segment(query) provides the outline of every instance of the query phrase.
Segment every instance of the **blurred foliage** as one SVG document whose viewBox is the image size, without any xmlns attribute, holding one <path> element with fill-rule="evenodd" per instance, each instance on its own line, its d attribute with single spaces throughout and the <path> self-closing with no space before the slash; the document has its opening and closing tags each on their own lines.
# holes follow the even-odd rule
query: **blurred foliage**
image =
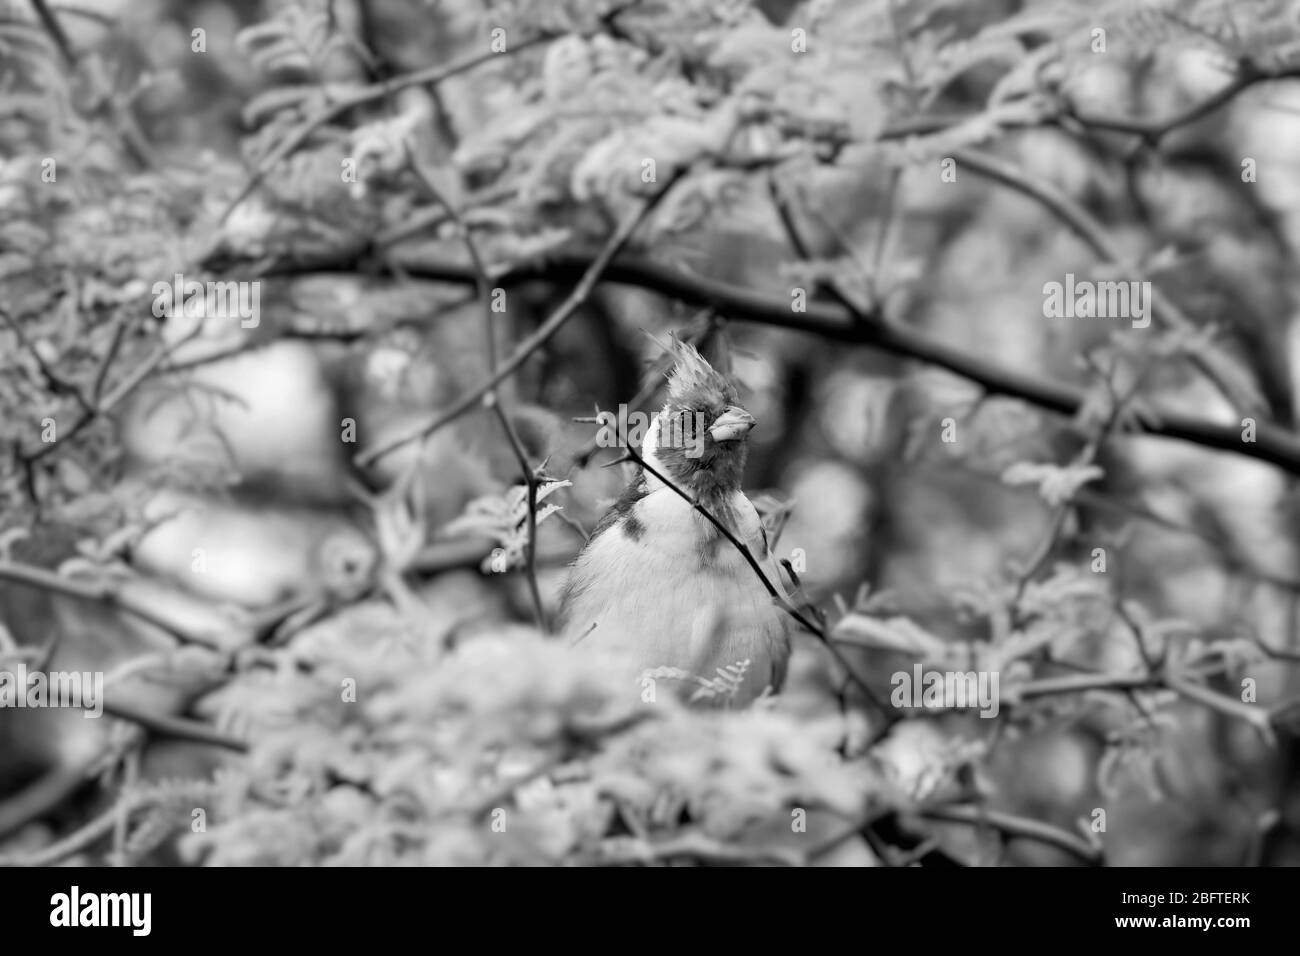
<svg viewBox="0 0 1300 956">
<path fill-rule="evenodd" d="M 697 710 L 632 697 L 521 623 L 525 496 L 512 450 L 481 409 L 400 461 L 423 474 L 399 520 L 392 498 L 370 501 L 384 559 L 417 576 L 416 598 L 344 600 L 266 647 L 250 620 L 204 664 L 220 674 L 186 709 L 249 747 L 237 758 L 185 739 L 141 772 L 142 735 L 91 734 L 101 792 L 17 833 L 0 853 L 32 859 L 114 799 L 130 816 L 108 851 L 125 861 L 181 858 L 215 864 L 914 862 L 937 852 L 964 863 L 1185 863 L 1300 862 L 1300 779 L 1292 711 L 1299 566 L 1291 475 L 1256 460 L 1139 434 L 1172 410 L 1235 427 L 1245 416 L 1294 423 L 1295 255 L 1300 236 L 1299 19 L 1291 3 L 884 0 L 587 0 L 580 2 L 237 0 L 51 3 L 64 30 L 53 36 L 24 0 L 0 2 L 0 529 L 23 528 L 37 552 L 69 526 L 76 534 L 39 560 L 0 536 L 0 559 L 122 576 L 142 517 L 120 492 L 178 485 L 177 473 L 138 475 L 129 446 L 137 392 L 174 401 L 179 362 L 214 363 L 204 389 L 241 391 L 267 372 L 188 352 L 152 304 L 176 273 L 264 284 L 265 326 L 207 344 L 274 351 L 287 340 L 309 341 L 315 378 L 265 404 L 259 463 L 312 416 L 270 419 L 317 394 L 327 429 L 351 414 L 373 447 L 465 394 L 488 374 L 482 314 L 465 289 L 407 275 L 468 265 L 463 222 L 492 274 L 591 254 L 637 204 L 677 171 L 688 171 L 629 243 L 628 252 L 789 307 L 793 288 L 1035 379 L 1080 388 L 1084 407 L 1066 420 L 921 362 L 693 310 L 650 289 L 606 285 L 501 388 L 548 494 L 536 543 L 547 600 L 623 477 L 583 450 L 591 431 L 564 420 L 630 400 L 660 357 L 642 333 L 685 329 L 736 379 L 759 422 L 748 483 L 779 490 L 765 507 L 808 596 L 825 605 L 839 662 L 809 639 L 784 694 L 747 711 Z M 1044 283 L 1149 278 L 1168 296 L 1151 327 L 1043 316 Z M 1001 674 L 998 717 L 890 707 L 891 677 L 914 666 Z M 571 284 L 537 281 L 512 289 L 494 362 L 510 352 L 567 294 Z M 293 474 L 318 468 L 312 458 L 263 469 L 273 507 L 357 512 L 357 501 L 309 502 Z M 320 541 L 284 519 L 265 534 L 275 567 L 310 567 Z M 486 532 L 488 547 L 456 562 L 414 559 L 409 536 L 427 532 L 430 544 Z M 6 598 L 0 665 L 45 641 Z M 943 816 L 952 806 L 1052 824 L 1055 842 L 1005 822 Z M 962 159 L 971 153 L 1013 163 L 1020 182 L 999 184 Z M 104 847 L 90 840 L 60 855 L 92 863 Z M 127 667 L 139 648 L 109 648 L 105 666 Z M 18 770 L 0 765 L 0 794 L 17 789 Z M 845 680 L 844 664 L 862 675 L 876 702 Z M 1081 208 L 1106 248 L 1066 213 Z"/>
</svg>

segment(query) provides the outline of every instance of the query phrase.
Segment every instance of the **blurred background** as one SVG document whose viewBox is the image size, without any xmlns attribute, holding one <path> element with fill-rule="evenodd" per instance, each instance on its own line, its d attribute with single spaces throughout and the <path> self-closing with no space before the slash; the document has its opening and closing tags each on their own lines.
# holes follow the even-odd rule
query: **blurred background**
<svg viewBox="0 0 1300 956">
<path fill-rule="evenodd" d="M 1300 861 L 1300 685 L 1297 681 L 1297 252 L 1300 218 L 1300 12 L 1290 3 L 629 0 L 625 2 L 0 0 L 0 665 L 107 672 L 109 717 L 0 709 L 0 857 L 39 863 L 62 836 L 88 834 L 61 858 L 81 862 L 373 863 L 848 862 L 872 865 L 1293 865 Z M 668 332 L 691 341 L 736 383 L 756 419 L 745 485 L 825 632 L 802 637 L 783 699 L 751 712 L 592 717 L 593 681 L 535 628 L 553 616 L 567 565 L 630 476 L 594 438 L 593 410 L 662 408 Z M 892 678 L 915 665 L 1001 673 L 999 715 L 891 705 Z M 256 323 L 157 303 L 177 277 L 256 290 Z M 1128 311 L 1098 318 L 1052 310 L 1050 284 L 1134 283 Z M 552 329 L 583 274 L 622 225 L 638 223 L 612 265 Z M 531 562 L 520 457 L 547 496 Z M 479 400 L 491 373 L 510 363 L 496 394 L 509 430 Z M 482 266 L 497 292 L 490 336 L 476 283 Z M 110 838 L 84 830 L 107 811 L 129 820 Z M 812 838 L 790 842 L 790 815 L 808 807 Z M 672 186 L 640 222 L 636 211 L 667 182 Z"/>
</svg>

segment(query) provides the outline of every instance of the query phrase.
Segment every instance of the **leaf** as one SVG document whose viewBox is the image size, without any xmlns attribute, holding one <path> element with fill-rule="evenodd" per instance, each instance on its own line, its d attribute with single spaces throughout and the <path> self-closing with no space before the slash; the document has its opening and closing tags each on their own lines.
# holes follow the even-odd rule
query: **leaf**
<svg viewBox="0 0 1300 956">
<path fill-rule="evenodd" d="M 710 679 L 698 678 L 700 686 L 691 697 L 692 702 L 721 698 L 729 701 L 740 690 L 751 662 L 749 658 L 739 662 L 716 668 L 716 677 Z"/>
<path fill-rule="evenodd" d="M 448 535 L 479 534 L 493 538 L 499 545 L 499 549 L 483 561 L 483 572 L 500 572 L 523 564 L 528 542 L 528 516 L 527 485 L 514 485 L 503 495 L 482 496 L 468 503 L 463 514 L 448 524 L 446 530 Z M 563 488 L 571 487 L 572 483 L 566 480 L 543 480 L 537 489 L 536 504 L 540 505 L 550 495 Z M 562 509 L 559 505 L 549 504 L 537 508 L 536 522 L 538 526 L 548 517 Z"/>
<path fill-rule="evenodd" d="M 851 612 L 835 624 L 832 635 L 833 639 L 876 650 L 904 652 L 921 660 L 938 660 L 944 657 L 949 648 L 949 643 L 943 639 L 926 631 L 908 618 L 898 617 L 883 619 L 855 612 Z"/>
<path fill-rule="evenodd" d="M 1049 505 L 1056 507 L 1064 504 L 1072 499 L 1082 485 L 1104 477 L 1104 470 L 1097 465 L 1088 463 L 1078 463 L 1063 467 L 1050 463 L 1019 462 L 1006 469 L 1000 478 L 1007 485 L 1037 485 L 1039 494 Z"/>
</svg>

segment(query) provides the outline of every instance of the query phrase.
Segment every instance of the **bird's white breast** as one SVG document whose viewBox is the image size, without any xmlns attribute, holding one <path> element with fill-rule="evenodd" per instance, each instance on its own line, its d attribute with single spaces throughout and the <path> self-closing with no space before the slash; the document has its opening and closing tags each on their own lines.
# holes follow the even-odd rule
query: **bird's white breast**
<svg viewBox="0 0 1300 956">
<path fill-rule="evenodd" d="M 668 488 L 660 487 L 636 502 L 629 513 L 595 539 L 574 564 L 571 593 L 566 608 L 566 634 L 582 647 L 609 656 L 631 692 L 643 693 L 642 673 L 659 668 L 675 668 L 705 679 L 717 678 L 717 669 L 750 661 L 741 688 L 729 702 L 742 705 L 760 694 L 766 686 L 779 686 L 788 652 L 788 620 L 741 554 L 683 499 Z M 759 518 L 751 502 L 738 491 L 730 503 L 736 536 L 747 544 L 774 586 L 784 594 L 775 561 L 766 553 Z M 699 685 L 693 682 L 667 679 L 672 692 L 688 698 Z M 641 526 L 638 534 L 628 534 L 628 516 Z"/>
</svg>

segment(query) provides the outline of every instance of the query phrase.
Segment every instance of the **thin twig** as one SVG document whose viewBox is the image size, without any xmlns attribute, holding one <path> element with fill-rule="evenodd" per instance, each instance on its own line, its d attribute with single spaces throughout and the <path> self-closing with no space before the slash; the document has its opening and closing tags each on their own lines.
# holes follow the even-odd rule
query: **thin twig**
<svg viewBox="0 0 1300 956">
<path fill-rule="evenodd" d="M 29 341 L 17 320 L 8 311 L 0 306 L 0 317 L 11 330 L 19 346 L 31 356 L 50 390 L 57 394 L 68 394 L 74 397 L 83 410 L 89 410 L 92 406 L 81 389 L 74 383 L 68 381 L 50 367 L 34 344 Z"/>
<path fill-rule="evenodd" d="M 590 533 L 585 529 L 579 520 L 568 515 L 562 510 L 554 513 L 555 519 L 568 526 L 583 539 L 584 543 L 589 542 L 591 537 Z"/>
<path fill-rule="evenodd" d="M 1064 191 L 1044 180 L 1035 178 L 1014 164 L 969 148 L 953 150 L 952 155 L 959 164 L 1037 201 L 1078 235 L 1102 261 L 1131 270 L 1137 269 L 1112 240 L 1100 222 Z M 1195 344 L 1188 338 L 1187 358 L 1234 407 L 1250 404 L 1230 380 L 1223 366 L 1225 361 L 1203 344 Z M 1149 306 L 1172 329 L 1186 333 L 1196 330 L 1196 323 L 1158 286 L 1152 283 Z"/>
<path fill-rule="evenodd" d="M 121 345 L 124 340 L 127 326 L 130 320 L 128 311 L 120 310 L 114 317 L 108 347 L 100 360 L 99 365 L 92 380 L 91 395 L 93 404 L 97 404 L 101 401 L 108 373 L 119 352 Z"/>
<path fill-rule="evenodd" d="M 374 240 L 375 247 L 381 250 L 429 230 L 433 230 L 451 218 L 447 208 L 440 203 L 428 208 L 419 210 L 406 217 L 400 224 L 396 224 L 377 235 Z M 485 188 L 467 197 L 467 209 L 471 210 L 483 208 L 514 197 L 520 188 L 515 183 L 504 183 Z"/>
<path fill-rule="evenodd" d="M 659 203 L 686 170 L 676 170 L 660 190 L 643 201 L 627 216 L 596 257 L 585 265 L 580 279 L 569 295 L 538 329 L 523 341 L 491 376 L 431 421 L 402 432 L 387 442 L 358 456 L 356 460 L 360 467 L 370 467 L 379 459 L 413 441 L 422 440 L 474 408 L 490 392 L 505 379 L 516 372 L 531 355 L 551 338 L 589 297 L 602 275 L 642 221 Z M 465 276 L 476 283 L 477 276 L 472 270 Z"/>
<path fill-rule="evenodd" d="M 1165 676 L 1165 685 L 1185 699 L 1192 701 L 1230 717 L 1244 721 L 1254 727 L 1266 744 L 1271 746 L 1277 743 L 1272 712 L 1266 708 L 1215 692 L 1207 687 L 1188 680 L 1181 675 L 1170 673 Z"/>
<path fill-rule="evenodd" d="M 1258 566 L 1251 559 L 1229 551 L 1225 542 L 1192 527 L 1158 514 L 1140 505 L 1114 500 L 1107 495 L 1085 489 L 1079 489 L 1074 499 L 1078 504 L 1130 518 L 1177 534 L 1189 537 L 1213 551 L 1222 561 L 1225 569 L 1248 579 L 1300 594 L 1300 579 L 1288 577 Z M 946 472 L 956 470 L 973 480 L 993 486 L 1005 486 L 1000 473 L 988 473 L 959 460 L 943 461 L 941 468 Z M 1260 644 L 1267 656 L 1300 661 L 1300 653 L 1284 651 Z M 912 467 L 933 471 L 941 467 L 917 461 Z"/>
<path fill-rule="evenodd" d="M 115 99 L 111 91 L 95 90 L 99 100 L 98 109 L 107 112 L 113 128 L 123 148 L 142 169 L 149 169 L 154 165 L 150 157 L 151 144 L 146 141 L 139 126 L 126 108 Z M 30 0 L 31 5 L 70 72 L 79 66 L 79 56 L 54 12 L 45 0 Z"/>
<path fill-rule="evenodd" d="M 681 830 L 667 838 L 652 840 L 623 837 L 604 841 L 591 862 L 603 865 L 649 864 L 674 859 L 689 859 L 711 864 L 734 865 L 774 864 L 788 866 L 799 866 L 803 861 L 798 853 L 769 846 L 746 847 L 726 843 L 697 830 Z"/>
<path fill-rule="evenodd" d="M 921 817 L 946 822 L 991 826 L 1007 836 L 1030 839 L 1056 847 L 1091 865 L 1098 865 L 1104 861 L 1104 849 L 1097 843 L 1084 840 L 1065 830 L 1043 822 L 973 804 L 927 808 L 920 812 Z"/>
<path fill-rule="evenodd" d="M 87 761 L 84 765 L 73 767 L 63 767 L 50 770 L 37 780 L 0 801 L 0 839 L 43 817 L 64 803 L 93 780 L 95 761 Z"/>
<path fill-rule="evenodd" d="M 175 342 L 162 345 L 105 396 L 96 402 L 87 406 L 77 420 L 66 430 L 59 441 L 41 444 L 35 451 L 23 454 L 23 462 L 30 466 L 52 452 L 61 444 L 73 439 L 99 417 L 110 412 L 146 380 L 170 355 L 199 334 L 202 327 L 200 323 Z"/>
<path fill-rule="evenodd" d="M 1125 133 L 1137 136 L 1149 146 L 1156 147 L 1164 137 L 1177 128 L 1188 125 L 1207 116 L 1234 99 L 1245 90 L 1260 83 L 1300 76 L 1300 70 L 1288 70 L 1272 74 L 1266 73 L 1244 58 L 1237 62 L 1237 76 L 1213 94 L 1162 119 L 1143 119 L 1092 114 L 1080 111 L 1071 104 L 1067 104 L 1066 116 L 1090 130 Z"/>
<path fill-rule="evenodd" d="M 651 290 L 689 305 L 712 306 L 724 318 L 796 330 L 833 340 L 867 346 L 942 368 L 983 387 L 989 394 L 1012 397 L 1065 416 L 1075 416 L 1086 401 L 1085 391 L 1053 379 L 1011 368 L 913 329 L 874 321 L 863 323 L 835 304 L 809 301 L 805 312 L 792 312 L 788 298 L 766 295 L 650 260 L 629 258 L 608 264 L 603 280 Z M 1135 432 L 1185 442 L 1273 464 L 1291 474 L 1300 475 L 1300 436 L 1269 421 L 1257 421 L 1254 441 L 1243 441 L 1240 426 L 1225 424 L 1163 408 L 1157 418 L 1134 423 Z M 565 282 L 590 267 L 592 260 L 588 255 L 558 254 L 545 263 L 521 264 L 496 277 L 498 285 L 507 288 L 533 281 Z M 413 277 L 467 284 L 475 282 L 472 272 L 465 265 L 394 253 L 395 260 Z M 452 420 L 472 408 L 487 390 L 484 385 L 452 412 Z M 291 275 L 304 270 L 285 260 L 274 265 L 266 274 Z M 511 362 L 527 359 L 527 354 L 512 355 L 501 374 L 512 374 Z M 351 272 L 352 263 L 340 261 L 339 266 Z M 433 422 L 435 430 L 447 422 Z M 318 262 L 311 271 L 322 271 Z"/>
<path fill-rule="evenodd" d="M 1256 728 L 1267 743 L 1276 743 L 1275 731 L 1285 727 L 1291 706 L 1285 705 L 1270 709 L 1249 704 L 1232 697 L 1216 692 L 1191 678 L 1209 676 L 1213 671 L 1174 673 L 1167 669 L 1160 673 L 1122 674 L 1086 673 L 1033 680 L 1014 688 L 1015 699 L 1024 700 L 1047 696 L 1103 690 L 1130 693 L 1137 690 L 1171 690 L 1181 697 L 1247 723 Z"/>
<path fill-rule="evenodd" d="M 323 107 L 302 123 L 259 163 L 236 195 L 223 211 L 220 221 L 223 225 L 230 215 L 260 184 L 272 169 L 299 149 L 318 129 L 352 109 L 385 98 L 410 87 L 434 85 L 496 59 L 503 54 L 491 50 L 471 54 L 447 64 L 426 68 L 360 88 Z M 543 33 L 512 42 L 508 52 L 517 53 L 554 38 L 551 34 Z"/>
<path fill-rule="evenodd" d="M 133 723 L 157 736 L 215 746 L 238 753 L 246 753 L 250 750 L 247 742 L 223 733 L 200 721 L 154 712 L 120 701 L 107 701 L 103 701 L 103 713 Z"/>
<path fill-rule="evenodd" d="M 769 195 L 791 246 L 800 260 L 809 262 L 814 259 L 812 252 L 799 230 L 795 221 L 792 207 L 788 199 L 782 192 L 774 172 L 767 177 Z M 853 316 L 855 322 L 864 323 L 880 321 L 881 314 L 864 312 L 846 295 L 835 279 L 820 283 L 831 298 Z M 868 283 L 873 279 L 868 276 Z"/>
<path fill-rule="evenodd" d="M 666 354 L 651 366 L 640 389 L 626 405 L 629 413 L 642 410 L 643 406 L 662 386 L 662 372 L 672 364 L 673 360 L 670 354 Z M 599 433 L 585 444 L 573 456 L 574 465 L 579 468 L 584 468 L 601 447 Z M 705 335 L 704 331 L 683 336 L 683 341 L 692 344 L 697 344 L 697 338 Z M 712 315 L 712 310 L 704 309 L 701 317 L 707 318 Z"/>
<path fill-rule="evenodd" d="M 87 848 L 112 833 L 119 809 L 114 805 L 62 840 L 24 856 L 14 855 L 0 856 L 0 867 L 14 866 L 29 867 L 51 866 L 62 861 Z"/>
<path fill-rule="evenodd" d="M 218 650 L 223 649 L 220 641 L 206 635 L 187 630 L 159 615 L 147 605 L 131 596 L 110 579 L 88 582 L 78 581 L 47 569 L 14 562 L 0 561 L 0 579 L 40 589 L 53 594 L 60 594 L 88 601 L 110 605 L 158 628 L 181 642 L 201 645 Z"/>
<path fill-rule="evenodd" d="M 543 635 L 549 632 L 537 577 L 536 562 L 537 508 L 538 477 L 494 385 L 483 398 L 484 406 L 492 410 L 502 427 L 521 470 L 527 499 L 527 526 L 525 548 L 525 573 L 532 601 L 535 625 Z M 469 227 L 456 207 L 420 165 L 409 143 L 404 141 L 403 146 L 407 164 L 430 197 L 441 205 L 460 232 L 474 270 L 484 325 L 489 375 L 495 377 L 498 367 L 492 282 L 487 266 Z"/>
<path fill-rule="evenodd" d="M 538 472 L 531 467 L 525 450 L 514 425 L 500 403 L 494 390 L 485 396 L 484 403 L 493 410 L 505 433 L 511 448 L 522 470 L 527 500 L 527 522 L 525 560 L 525 570 L 533 606 L 536 627 L 544 634 L 550 633 L 539 588 L 536 569 L 537 516 L 537 496 L 539 487 Z"/>
<path fill-rule="evenodd" d="M 714 527 L 738 552 L 758 578 L 776 605 L 809 633 L 818 638 L 845 671 L 849 678 L 872 704 L 885 713 L 891 712 L 876 696 L 870 686 L 858 676 L 842 653 L 830 638 L 826 629 L 820 622 L 811 620 L 792 604 L 780 588 L 770 580 L 749 548 L 719 519 L 706 507 L 652 466 L 628 443 L 625 448 L 627 460 L 633 461 L 660 481 L 685 501 Z"/>
<path fill-rule="evenodd" d="M 1062 112 L 1058 115 L 1046 114 L 1039 117 L 1011 114 L 1006 122 L 999 123 L 1005 128 L 1021 128 L 1049 123 L 1068 124 L 1090 131 L 1124 133 L 1139 137 L 1146 144 L 1154 148 L 1171 132 L 1205 117 L 1234 99 L 1249 88 L 1264 83 L 1300 77 L 1300 69 L 1293 68 L 1268 74 L 1244 59 L 1238 62 L 1238 76 L 1219 90 L 1203 99 L 1161 119 L 1149 119 L 1088 113 L 1067 102 L 1062 104 Z M 980 121 L 987 116 L 987 111 L 967 113 L 938 113 L 904 118 L 889 123 L 879 137 L 879 141 L 894 141 L 922 135 L 941 134 L 967 123 Z"/>
<path fill-rule="evenodd" d="M 1123 674 L 1085 673 L 1055 677 L 1041 678 L 1026 682 L 1015 688 L 1016 697 L 1026 699 L 1072 693 L 1082 693 L 1097 690 L 1109 690 L 1120 691 L 1158 688 L 1162 685 L 1159 675 L 1147 673 L 1127 675 Z"/>
<path fill-rule="evenodd" d="M 1030 583 L 1046 566 L 1057 547 L 1074 504 L 1072 498 L 1058 504 L 1054 510 L 1046 533 L 1038 549 L 1018 576 L 1010 606 L 1012 627 L 1022 627 L 1027 619 L 1021 612 L 1021 606 Z M 1128 404 L 1136 397 L 1146 373 L 1145 367 L 1127 394 L 1121 396 L 1115 388 L 1113 381 L 1114 367 L 1107 373 L 1095 365 L 1090 356 L 1086 356 L 1090 366 L 1102 379 L 1111 397 L 1111 404 L 1106 418 L 1089 438 L 1086 445 L 1075 458 L 1071 467 L 1082 468 L 1093 465 L 1102 445 L 1118 425 Z"/>
<path fill-rule="evenodd" d="M 72 67 L 76 66 L 78 58 L 69 38 L 58 19 L 45 0 L 29 0 L 43 27 L 50 37 L 61 57 L 67 66 Z"/>
</svg>

